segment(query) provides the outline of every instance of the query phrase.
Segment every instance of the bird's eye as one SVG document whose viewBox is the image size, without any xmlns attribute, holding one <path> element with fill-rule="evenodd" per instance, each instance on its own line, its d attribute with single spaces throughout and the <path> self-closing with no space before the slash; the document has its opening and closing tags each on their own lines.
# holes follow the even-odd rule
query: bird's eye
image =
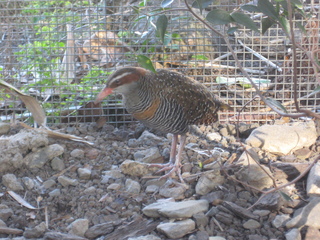
<svg viewBox="0 0 320 240">
<path fill-rule="evenodd" d="M 115 83 L 118 87 L 121 83 L 119 79 L 118 78 L 116 81 L 115 79 Z"/>
</svg>

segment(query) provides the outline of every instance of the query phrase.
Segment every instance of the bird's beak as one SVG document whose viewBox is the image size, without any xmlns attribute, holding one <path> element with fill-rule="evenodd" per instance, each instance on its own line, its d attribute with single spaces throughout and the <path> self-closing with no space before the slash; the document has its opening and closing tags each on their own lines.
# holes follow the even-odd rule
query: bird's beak
<svg viewBox="0 0 320 240">
<path fill-rule="evenodd" d="M 102 100 L 113 92 L 113 89 L 111 88 L 104 88 L 97 96 L 95 102 L 93 103 L 97 104 L 102 101 Z"/>
</svg>

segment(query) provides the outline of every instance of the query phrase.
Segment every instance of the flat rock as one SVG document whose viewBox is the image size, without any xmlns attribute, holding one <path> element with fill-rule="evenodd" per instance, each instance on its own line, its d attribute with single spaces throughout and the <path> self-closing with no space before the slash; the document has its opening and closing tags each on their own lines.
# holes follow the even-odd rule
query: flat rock
<svg viewBox="0 0 320 240">
<path fill-rule="evenodd" d="M 139 177 L 147 175 L 152 173 L 158 170 L 158 168 L 153 168 L 155 167 L 150 168 L 148 164 L 138 162 L 131 160 L 125 160 L 120 166 L 120 168 L 123 174 L 126 174 L 132 176 L 137 176 Z"/>
<path fill-rule="evenodd" d="M 138 138 L 138 142 L 145 144 L 143 145 L 153 146 L 163 141 L 163 138 L 161 138 L 153 134 L 146 130 L 142 133 L 142 135 Z"/>
<path fill-rule="evenodd" d="M 24 189 L 21 183 L 14 174 L 6 174 L 2 176 L 2 182 L 4 186 L 8 188 L 8 190 L 17 191 L 24 190 Z"/>
<path fill-rule="evenodd" d="M 134 153 L 134 160 L 137 161 L 145 163 L 152 163 L 157 159 L 161 158 L 161 156 L 158 148 L 156 147 L 152 147 L 147 149 L 138 151 Z"/>
<path fill-rule="evenodd" d="M 160 240 L 162 239 L 158 237 L 150 234 L 151 235 L 140 236 L 138 237 L 128 238 L 128 240 Z"/>
<path fill-rule="evenodd" d="M 302 239 L 301 236 L 300 232 L 298 228 L 292 228 L 294 229 L 290 229 L 287 233 L 285 233 L 286 240 L 300 240 Z"/>
<path fill-rule="evenodd" d="M 261 225 L 258 221 L 251 219 L 250 219 L 244 223 L 243 226 L 245 229 L 256 229 L 261 227 Z"/>
<path fill-rule="evenodd" d="M 148 205 L 142 209 L 143 212 L 146 216 L 156 218 L 161 217 L 160 212 L 159 214 L 159 209 L 164 208 L 172 202 L 176 201 L 172 198 L 168 198 L 170 199 L 160 199 L 156 201 L 158 202 L 153 203 L 149 205 Z"/>
<path fill-rule="evenodd" d="M 310 122 L 297 123 L 289 125 L 264 125 L 255 129 L 246 140 L 247 144 L 253 147 L 258 147 L 264 150 L 268 151 L 272 153 L 279 153 L 285 155 L 291 153 L 296 150 L 304 147 L 308 147 L 315 143 L 317 136 L 315 125 L 313 121 L 308 121 Z"/>
<path fill-rule="evenodd" d="M 175 202 L 159 202 L 151 204 L 143 208 L 143 213 L 148 216 L 151 217 L 155 217 L 164 216 L 170 218 L 188 218 L 192 216 L 194 214 L 201 212 L 205 212 L 208 210 L 209 204 L 206 200 L 187 200 L 189 201 Z"/>
<path fill-rule="evenodd" d="M 187 188 L 188 187 L 183 184 L 181 184 L 174 181 L 168 180 L 159 188 L 159 195 L 166 198 L 173 198 L 177 200 L 183 199 L 185 198 L 184 193 L 186 192 Z"/>
<path fill-rule="evenodd" d="M 307 192 L 308 196 L 316 196 L 320 197 L 320 163 L 318 162 L 312 167 L 309 173 L 307 180 Z"/>
<path fill-rule="evenodd" d="M 113 231 L 114 227 L 114 223 L 112 222 L 104 222 L 106 223 L 98 224 L 97 224 L 89 228 L 85 233 L 85 237 L 90 239 L 94 239 L 102 235 L 108 234 L 109 233 Z"/>
<path fill-rule="evenodd" d="M 126 178 L 125 186 L 125 190 L 127 193 L 134 194 L 139 194 L 141 189 L 141 184 L 140 186 L 139 182 L 133 180 L 128 178 L 127 180 Z"/>
<path fill-rule="evenodd" d="M 33 228 L 26 228 L 23 234 L 24 237 L 27 238 L 39 238 L 43 236 L 47 228 L 46 229 L 46 225 L 45 222 L 41 222 L 41 223 Z"/>
<path fill-rule="evenodd" d="M 282 215 L 277 215 L 272 222 L 272 224 L 275 228 L 279 228 L 284 226 L 284 223 L 290 219 L 290 215 L 288 214 L 280 214 Z"/>
<path fill-rule="evenodd" d="M 320 227 L 320 223 L 319 219 L 320 213 L 320 198 L 318 197 L 313 197 L 310 202 L 305 206 L 296 211 L 295 212 L 293 218 L 286 223 L 286 227 L 289 228 L 298 228 L 303 226 L 307 226 L 314 227 L 319 229 Z"/>
<path fill-rule="evenodd" d="M 68 177 L 64 176 L 60 176 L 58 177 L 58 181 L 63 187 L 67 187 L 71 185 L 71 186 L 75 186 L 79 183 L 77 179 L 72 179 Z"/>
<path fill-rule="evenodd" d="M 70 231 L 67 233 L 71 234 L 78 235 L 76 236 L 84 237 L 85 232 L 88 230 L 89 226 L 89 220 L 87 219 L 78 219 L 76 220 L 70 224 L 67 228 Z"/>
<path fill-rule="evenodd" d="M 193 220 L 189 219 L 185 220 L 171 223 L 163 223 L 158 225 L 157 228 L 158 231 L 164 234 L 168 237 L 174 239 L 181 238 L 195 229 L 195 223 Z"/>
</svg>

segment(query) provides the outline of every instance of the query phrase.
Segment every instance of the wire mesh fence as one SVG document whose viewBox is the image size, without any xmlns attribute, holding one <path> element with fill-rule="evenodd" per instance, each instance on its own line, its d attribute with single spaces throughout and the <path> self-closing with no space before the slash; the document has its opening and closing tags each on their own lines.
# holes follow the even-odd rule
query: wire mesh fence
<svg viewBox="0 0 320 240">
<path fill-rule="evenodd" d="M 114 69 L 128 65 L 137 65 L 136 56 L 141 55 L 149 57 L 157 68 L 164 68 L 179 71 L 203 83 L 233 107 L 234 111 L 229 112 L 225 120 L 234 122 L 237 111 L 243 109 L 239 120 L 249 122 L 271 122 L 278 116 L 256 96 L 256 91 L 239 70 L 223 38 L 217 36 L 189 13 L 183 1 L 175 1 L 166 9 L 160 8 L 160 1 L 126 1 L 112 0 L 90 1 L 18 1 L 0 1 L 0 78 L 26 93 L 37 98 L 44 108 L 47 116 L 48 124 L 88 122 L 96 121 L 102 115 L 107 116 L 107 122 L 119 125 L 133 121 L 130 115 L 122 108 L 120 96 L 113 96 L 106 100 L 102 108 L 94 105 L 93 101 L 97 93 L 103 86 L 108 76 Z M 309 57 L 302 51 L 298 50 L 296 70 L 294 67 L 291 52 L 291 44 L 279 25 L 275 25 L 262 35 L 247 29 L 241 29 L 229 35 L 230 42 L 241 63 L 265 96 L 280 101 L 288 112 L 295 112 L 294 100 L 293 70 L 298 72 L 298 100 L 303 107 L 315 111 L 319 108 L 319 95 L 313 93 L 318 85 L 317 71 Z M 16 120 L 33 122 L 24 104 L 16 97 L 1 89 L 0 94 L 0 116 L 2 121 Z M 295 31 L 296 40 L 305 50 L 317 50 L 319 46 L 319 18 L 310 17 L 308 21 L 303 21 L 304 31 L 298 28 Z M 169 20 L 164 42 L 160 41 L 154 24 L 161 12 L 165 12 Z M 226 1 L 219 2 L 218 7 L 231 12 L 249 1 Z M 259 26 L 263 16 L 252 13 L 252 17 Z M 215 28 L 225 33 L 228 29 L 218 24 Z M 318 11 L 314 6 L 305 4 L 305 8 Z M 210 5 L 203 11 L 209 11 L 215 7 Z"/>
</svg>

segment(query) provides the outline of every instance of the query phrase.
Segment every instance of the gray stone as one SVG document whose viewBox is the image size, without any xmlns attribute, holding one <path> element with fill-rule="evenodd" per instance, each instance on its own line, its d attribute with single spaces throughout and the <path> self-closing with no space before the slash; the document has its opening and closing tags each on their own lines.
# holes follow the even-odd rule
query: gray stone
<svg viewBox="0 0 320 240">
<path fill-rule="evenodd" d="M 290 219 L 290 215 L 286 214 L 280 214 L 282 215 L 277 215 L 272 222 L 272 224 L 275 228 L 279 228 L 284 226 L 285 222 L 289 220 Z"/>
<path fill-rule="evenodd" d="M 84 237 L 86 231 L 88 230 L 89 226 L 89 220 L 87 219 L 78 219 L 74 221 L 67 227 L 67 229 L 69 234 L 73 234 L 82 237 Z"/>
<path fill-rule="evenodd" d="M 0 122 L 0 135 L 2 135 L 7 134 L 10 130 L 10 125 L 11 124 L 7 123 Z"/>
<path fill-rule="evenodd" d="M 148 185 L 146 188 L 145 192 L 148 193 L 155 193 L 159 191 L 159 186 L 155 185 Z"/>
<path fill-rule="evenodd" d="M 134 194 L 139 194 L 141 189 L 141 187 L 139 183 L 139 182 L 132 180 L 128 178 L 127 180 L 126 178 L 125 186 L 125 190 L 127 193 Z"/>
<path fill-rule="evenodd" d="M 26 228 L 24 231 L 23 236 L 26 238 L 39 238 L 43 236 L 46 230 L 46 226 L 45 222 L 41 222 L 41 223 L 33 228 Z"/>
<path fill-rule="evenodd" d="M 157 147 L 153 147 L 148 149 L 138 151 L 134 153 L 134 159 L 137 161 L 145 163 L 151 163 L 155 160 L 161 157 L 159 150 Z"/>
<path fill-rule="evenodd" d="M 63 160 L 58 157 L 54 157 L 51 161 L 51 168 L 56 171 L 63 171 L 61 170 L 65 169 L 65 164 Z"/>
<path fill-rule="evenodd" d="M 262 217 L 266 216 L 270 214 L 270 211 L 268 210 L 257 210 L 253 211 L 253 214 L 257 215 L 261 217 Z"/>
<path fill-rule="evenodd" d="M 256 229 L 261 227 L 260 223 L 255 220 L 251 219 L 250 219 L 244 223 L 243 226 L 245 229 Z"/>
<path fill-rule="evenodd" d="M 64 149 L 61 145 L 57 144 L 52 144 L 37 151 L 29 154 L 24 158 L 24 161 L 28 163 L 28 167 L 31 169 L 39 169 L 43 167 L 47 162 L 51 160 L 55 157 L 62 155 L 64 153 Z"/>
<path fill-rule="evenodd" d="M 213 141 L 220 141 L 222 138 L 220 134 L 216 132 L 211 133 L 207 134 L 207 136 L 208 140 Z"/>
<path fill-rule="evenodd" d="M 281 197 L 279 193 L 276 192 L 265 195 L 258 203 L 257 202 L 256 208 L 267 210 L 271 210 L 269 211 L 275 210 L 279 210 L 280 208 L 283 203 L 283 198 Z"/>
<path fill-rule="evenodd" d="M 159 212 L 159 209 L 163 208 L 170 204 L 172 202 L 174 202 L 174 199 L 172 198 L 168 198 L 170 199 L 160 199 L 156 201 L 158 202 L 153 203 L 149 205 L 148 205 L 142 209 L 142 211 L 146 216 L 156 218 L 161 216 Z"/>
<path fill-rule="evenodd" d="M 56 181 L 53 179 L 49 179 L 47 180 L 42 184 L 45 189 L 48 189 L 52 187 L 56 184 Z"/>
<path fill-rule="evenodd" d="M 30 190 L 34 188 L 35 184 L 33 180 L 34 179 L 32 179 L 28 177 L 23 177 L 22 180 L 23 184 L 25 185 L 28 190 Z"/>
<path fill-rule="evenodd" d="M 93 186 L 92 186 L 88 188 L 86 188 L 83 192 L 83 194 L 90 195 L 91 195 L 95 194 L 97 189 Z"/>
<path fill-rule="evenodd" d="M 114 183 L 110 184 L 107 188 L 107 190 L 120 190 L 121 188 L 121 184 L 117 183 Z"/>
<path fill-rule="evenodd" d="M 171 223 L 163 223 L 158 225 L 157 228 L 158 231 L 166 235 L 167 237 L 175 239 L 180 238 L 181 238 L 195 229 L 195 222 L 190 219 L 186 219 L 188 220 L 179 221 Z"/>
<path fill-rule="evenodd" d="M 85 152 L 81 149 L 75 149 L 71 151 L 70 156 L 74 158 L 80 159 L 84 158 L 84 156 Z"/>
<path fill-rule="evenodd" d="M 2 184 L 9 190 L 15 191 L 19 191 L 24 190 L 23 186 L 14 174 L 6 174 L 2 176 Z"/>
<path fill-rule="evenodd" d="M 315 197 L 311 199 L 311 201 L 305 206 L 295 211 L 293 218 L 286 223 L 286 227 L 289 228 L 298 228 L 303 226 L 307 226 L 314 227 L 319 229 L 320 227 L 320 223 L 319 219 L 320 213 L 320 199 L 319 197 Z"/>
<path fill-rule="evenodd" d="M 195 214 L 194 213 L 193 217 L 195 221 L 197 228 L 202 227 L 204 227 L 208 225 L 209 220 L 207 216 L 202 212 L 200 212 Z"/>
<path fill-rule="evenodd" d="M 313 121 L 299 123 L 287 125 L 264 125 L 254 130 L 246 141 L 247 144 L 253 147 L 258 147 L 264 150 L 266 150 L 272 153 L 289 154 L 296 150 L 304 147 L 308 147 L 315 143 L 317 136 L 315 125 Z"/>
<path fill-rule="evenodd" d="M 223 237 L 217 236 L 211 236 L 210 235 L 209 240 L 227 240 Z"/>
<path fill-rule="evenodd" d="M 161 240 L 161 238 L 150 234 L 151 235 L 148 235 L 137 237 L 128 238 L 128 240 Z"/>
<path fill-rule="evenodd" d="M 320 164 L 318 161 L 311 169 L 308 176 L 307 181 L 307 192 L 308 196 L 316 196 L 320 197 Z"/>
<path fill-rule="evenodd" d="M 175 202 L 159 202 L 151 204 L 147 206 L 142 210 L 144 214 L 150 217 L 155 217 L 164 216 L 170 218 L 188 218 L 199 212 L 205 212 L 208 210 L 209 204 L 206 200 L 187 200 L 189 201 Z"/>
<path fill-rule="evenodd" d="M 103 235 L 105 235 L 113 231 L 114 227 L 114 224 L 111 222 L 104 222 L 106 223 L 98 224 L 97 224 L 89 228 L 85 233 L 85 237 L 89 239 L 95 239 L 100 236 Z"/>
<path fill-rule="evenodd" d="M 159 195 L 166 198 L 173 198 L 177 200 L 186 198 L 185 197 L 184 194 L 186 192 L 187 188 L 184 184 L 178 183 L 169 179 L 166 183 L 161 186 L 159 190 Z"/>
<path fill-rule="evenodd" d="M 7 207 L 8 208 L 0 208 L 0 219 L 4 221 L 5 223 L 13 214 L 13 213 L 12 209 L 11 209 Z"/>
<path fill-rule="evenodd" d="M 60 176 L 58 177 L 58 181 L 63 187 L 67 187 L 71 185 L 72 186 L 76 186 L 78 184 L 78 180 L 69 178 L 69 177 L 64 176 Z"/>
<path fill-rule="evenodd" d="M 7 227 L 6 223 L 1 219 L 0 220 L 0 227 Z"/>
<path fill-rule="evenodd" d="M 84 168 L 78 168 L 77 171 L 78 175 L 80 179 L 86 180 L 90 179 L 91 175 L 91 171 L 92 172 L 90 167 L 86 167 Z"/>
<path fill-rule="evenodd" d="M 207 173 L 202 174 L 196 185 L 195 189 L 196 193 L 200 195 L 204 195 L 210 192 L 216 187 L 223 184 L 225 180 L 225 178 L 220 174 L 220 170 L 218 168 L 216 171 L 212 171 Z"/>
<path fill-rule="evenodd" d="M 61 193 L 60 189 L 56 189 L 52 190 L 50 193 L 49 191 L 49 196 L 52 197 L 56 197 L 61 195 Z"/>
<path fill-rule="evenodd" d="M 104 171 L 103 174 L 101 183 L 105 184 L 108 183 L 109 179 L 119 179 L 124 177 L 124 174 L 121 173 L 120 169 L 116 168 L 108 171 Z"/>
<path fill-rule="evenodd" d="M 286 240 L 300 240 L 302 239 L 301 236 L 300 232 L 298 228 L 294 228 L 290 230 L 286 233 L 285 234 Z"/>
<path fill-rule="evenodd" d="M 142 135 L 138 138 L 138 142 L 145 144 L 143 145 L 153 146 L 163 141 L 163 138 L 161 138 L 153 134 L 146 130 L 142 133 Z"/>
</svg>

